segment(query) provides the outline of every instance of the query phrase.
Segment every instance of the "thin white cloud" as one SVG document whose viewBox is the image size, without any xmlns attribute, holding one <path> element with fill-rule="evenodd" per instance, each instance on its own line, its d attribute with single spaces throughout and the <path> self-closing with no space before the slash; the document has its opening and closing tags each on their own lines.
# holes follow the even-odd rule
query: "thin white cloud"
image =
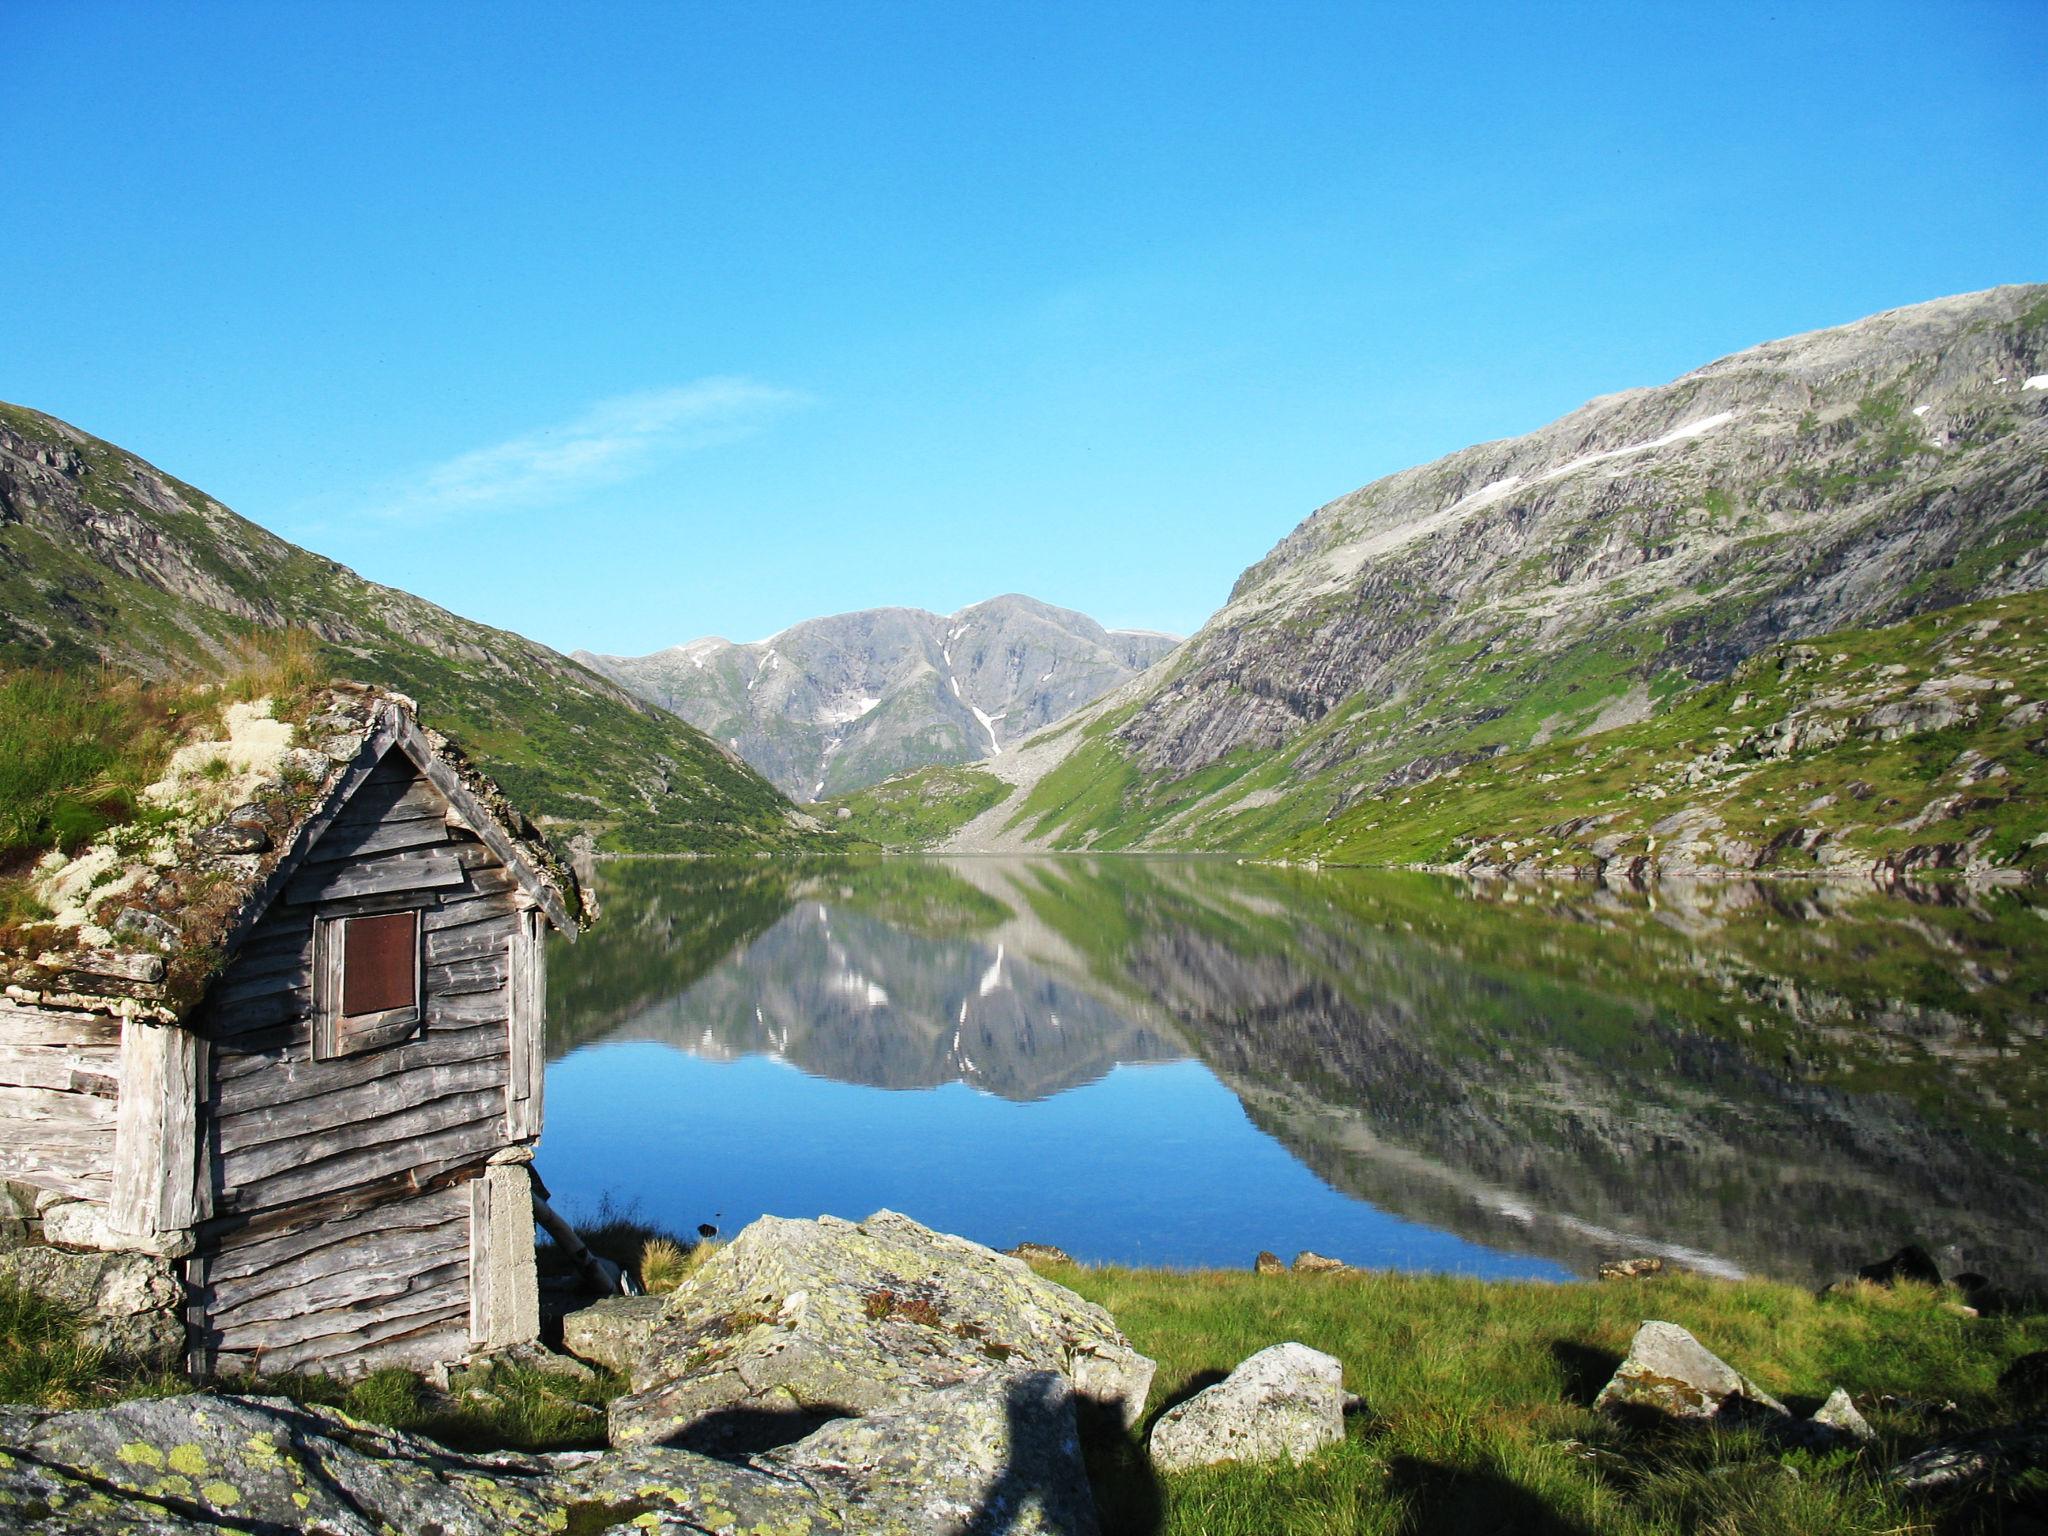
<svg viewBox="0 0 2048 1536">
<path fill-rule="evenodd" d="M 774 416 L 803 402 L 801 394 L 738 377 L 712 377 L 684 385 L 603 399 L 568 422 L 453 456 L 383 488 L 371 501 L 370 513 L 380 517 L 428 517 L 547 504 L 589 487 L 619 483 L 645 471 L 669 455 L 724 443 L 755 432 Z"/>
</svg>

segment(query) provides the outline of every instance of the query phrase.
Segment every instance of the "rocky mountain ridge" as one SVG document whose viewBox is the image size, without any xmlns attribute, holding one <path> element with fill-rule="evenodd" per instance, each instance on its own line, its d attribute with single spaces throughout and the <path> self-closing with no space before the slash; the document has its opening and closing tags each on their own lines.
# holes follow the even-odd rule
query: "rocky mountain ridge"
<svg viewBox="0 0 2048 1536">
<path fill-rule="evenodd" d="M 526 810 L 550 820 L 596 831 L 618 846 L 655 850 L 787 848 L 816 841 L 825 833 L 743 763 L 682 722 L 557 652 L 511 632 L 476 623 L 293 545 L 127 452 L 40 412 L 0 403 L 0 661 L 67 666 L 104 664 L 150 677 L 216 673 L 234 663 L 239 642 L 255 631 L 300 628 L 316 635 L 336 673 L 401 690 L 419 700 L 423 717 L 450 733 Z"/>
<path fill-rule="evenodd" d="M 1640 722 L 1685 689 L 1723 676 L 1764 647 L 2048 585 L 2048 285 L 1946 298 L 1736 353 L 1663 386 L 1605 396 L 1528 436 L 1476 446 L 1378 481 L 1317 511 L 1239 580 L 1227 604 L 1158 671 L 1072 722 L 1049 766 L 1009 777 L 1025 792 L 985 818 L 978 837 L 1006 828 L 1049 846 L 1270 847 L 1398 787 L 1384 781 L 1404 764 L 1445 765 Z"/>
<path fill-rule="evenodd" d="M 1178 638 L 1144 631 L 1108 630 L 1086 615 L 1009 593 L 943 616 L 914 608 L 871 609 L 804 621 L 762 641 L 742 645 L 710 637 L 637 658 L 575 652 L 578 660 L 711 734 L 800 802 L 843 795 L 909 769 L 998 757 L 1016 742 L 1121 685 L 1172 651 Z"/>
</svg>

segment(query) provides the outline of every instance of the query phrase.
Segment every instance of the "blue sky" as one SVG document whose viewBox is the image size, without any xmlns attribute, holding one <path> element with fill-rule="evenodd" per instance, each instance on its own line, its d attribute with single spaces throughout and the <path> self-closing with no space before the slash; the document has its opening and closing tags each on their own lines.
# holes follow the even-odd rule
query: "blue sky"
<svg viewBox="0 0 2048 1536">
<path fill-rule="evenodd" d="M 1242 571 L 1318 504 L 1409 463 L 1537 426 L 1598 393 L 1663 380 L 1744 345 L 1946 293 L 2048 277 L 2047 5 L 1118 5 L 175 5 L 11 0 L 0 102 L 9 187 L 0 233 L 0 392 L 131 448 L 267 526 L 382 580 L 561 647 L 633 653 L 711 633 L 752 640 L 805 616 L 893 602 L 943 610 L 1021 590 L 1121 625 L 1191 631 Z"/>
</svg>

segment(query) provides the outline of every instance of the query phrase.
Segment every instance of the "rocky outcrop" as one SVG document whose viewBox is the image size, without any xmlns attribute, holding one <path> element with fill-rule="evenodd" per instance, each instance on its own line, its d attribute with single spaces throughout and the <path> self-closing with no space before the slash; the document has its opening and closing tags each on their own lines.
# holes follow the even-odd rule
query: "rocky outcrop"
<svg viewBox="0 0 2048 1536">
<path fill-rule="evenodd" d="M 624 1374 L 649 1353 L 667 1310 L 667 1297 L 660 1295 L 611 1296 L 563 1316 L 563 1349 L 576 1358 Z"/>
<path fill-rule="evenodd" d="M 147 1370 L 175 1368 L 181 1361 L 185 1350 L 184 1287 L 170 1258 L 129 1251 L 77 1251 L 49 1245 L 46 1215 L 65 1208 L 23 1184 L 0 1184 L 0 1280 L 52 1301 L 78 1319 L 80 1341 L 128 1367 Z"/>
<path fill-rule="evenodd" d="M 1681 1420 L 1705 1421 L 1760 1415 L 1786 1421 L 1790 1416 L 1784 1405 L 1702 1346 L 1686 1329 L 1667 1322 L 1644 1322 L 1632 1340 L 1628 1355 L 1593 1403 L 1596 1408 L 1610 1411 L 1650 1410 Z"/>
<path fill-rule="evenodd" d="M 1343 1440 L 1346 1396 L 1342 1386 L 1342 1365 L 1336 1358 L 1291 1341 L 1263 1349 L 1242 1362 L 1228 1377 L 1169 1409 L 1156 1423 L 1149 1438 L 1149 1453 L 1156 1468 L 1170 1472 L 1228 1461 L 1257 1462 L 1284 1459 L 1299 1463 L 1323 1447 Z"/>
<path fill-rule="evenodd" d="M 2048 368 L 2048 288 L 2033 285 L 1941 299 L 1739 352 L 1663 385 L 1609 394 L 1524 437 L 1477 445 L 1377 481 L 1316 511 L 1238 581 L 1225 607 L 1127 696 L 1081 763 L 1069 738 L 1059 798 L 1090 813 L 1068 829 L 1056 812 L 1033 834 L 1056 845 L 1236 846 L 1271 835 L 1272 814 L 1236 820 L 1232 813 L 1295 801 L 1297 831 L 1373 799 L 1390 803 L 1486 754 L 1597 734 L 1650 716 L 1675 681 L 1719 679 L 1767 647 L 2048 585 L 2048 549 L 2034 515 L 2048 489 L 2048 393 L 2023 382 Z M 1954 691 L 1879 709 L 1870 732 L 1922 732 L 1969 719 L 1984 705 Z M 1190 779 L 1229 760 L 1237 767 L 1195 796 Z"/>
<path fill-rule="evenodd" d="M 915 767 L 988 759 L 1121 685 L 1171 652 L 1178 638 L 1144 631 L 1107 630 L 1086 615 L 1008 594 L 944 616 L 906 607 L 863 611 L 804 621 L 751 645 L 706 638 L 646 656 L 628 658 L 577 652 L 575 658 L 714 735 L 798 801 L 845 794 Z"/>
<path fill-rule="evenodd" d="M 765 1217 L 746 1228 L 671 1297 L 650 1351 L 628 1370 L 633 1391 L 612 1403 L 608 1427 L 615 1446 L 656 1442 L 728 1451 L 794 1440 L 827 1419 L 894 1408 L 929 1390 L 970 1380 L 999 1368 L 1058 1371 L 1082 1398 L 1107 1407 L 1126 1425 L 1141 1414 L 1155 1366 L 1131 1347 L 1107 1312 L 1037 1274 L 1022 1262 L 884 1210 L 857 1224 L 829 1217 L 807 1222 Z"/>
<path fill-rule="evenodd" d="M 1889 1474 L 1903 1491 L 1917 1496 L 1943 1496 L 1983 1491 L 2003 1492 L 2025 1479 L 2037 1479 L 2048 1467 L 2048 1418 L 2037 1418 L 2027 1422 L 1983 1430 L 1938 1443 L 1899 1463 Z"/>
<path fill-rule="evenodd" d="M 460 1455 L 422 1437 L 374 1428 L 334 1411 L 276 1399 L 193 1394 L 70 1413 L 0 1408 L 0 1527 L 44 1536 L 169 1536 L 216 1531 L 372 1536 L 393 1532 L 470 1536 L 565 1530 L 626 1536 L 645 1531 L 838 1533 L 943 1536 L 968 1530 L 1017 1536 L 1094 1536 L 1096 1525 L 1068 1384 L 1056 1373 L 1001 1369 L 914 1400 L 894 1412 L 837 1424 L 755 1462 L 722 1462 L 666 1446 L 605 1453 Z"/>
</svg>

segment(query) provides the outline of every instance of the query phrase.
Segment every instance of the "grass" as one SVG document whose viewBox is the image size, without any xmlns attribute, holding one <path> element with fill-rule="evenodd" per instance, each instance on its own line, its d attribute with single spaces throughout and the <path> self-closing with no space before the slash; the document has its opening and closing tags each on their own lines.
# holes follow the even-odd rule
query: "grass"
<svg viewBox="0 0 2048 1536">
<path fill-rule="evenodd" d="M 1971 1528 L 1905 1505 L 1877 1474 L 1894 1459 L 1961 1428 L 2011 1418 L 1995 1383 L 2011 1359 L 2048 1344 L 2048 1317 L 1962 1319 L 1943 1309 L 1946 1297 L 1929 1289 L 1859 1287 L 1822 1299 L 1783 1285 L 1681 1276 L 1612 1284 L 1542 1285 L 1372 1272 L 1319 1277 L 1043 1267 L 1046 1274 L 1108 1308 L 1135 1345 L 1160 1363 L 1147 1421 L 1263 1346 L 1292 1338 L 1337 1356 L 1366 1410 L 1351 1421 L 1345 1442 L 1298 1467 L 1227 1467 L 1153 1482 L 1130 1442 L 1098 1439 L 1091 1452 L 1104 1528 L 1183 1534 L 1530 1530 L 1635 1533 L 1752 1530 L 1881 1532 Z M 1869 1410 L 1881 1443 L 1867 1454 L 1790 1452 L 1753 1432 L 1685 1432 L 1619 1423 L 1588 1406 L 1644 1319 L 1674 1320 L 1797 1410 L 1809 1411 L 1837 1384 L 1872 1404 L 1881 1394 L 1958 1406 L 1952 1423 L 1903 1408 Z"/>
<path fill-rule="evenodd" d="M 158 779 L 173 750 L 224 704 L 269 697 L 286 717 L 328 676 L 315 640 L 301 631 L 282 631 L 249 638 L 234 648 L 233 664 L 218 678 L 147 682 L 104 668 L 0 667 L 0 930 L 47 917 L 33 899 L 26 876 L 38 858 L 49 852 L 75 853 L 108 831 L 149 815 L 138 799 L 143 788 Z"/>
<path fill-rule="evenodd" d="M 1928 1287 L 1851 1285 L 1821 1297 L 1782 1284 L 1672 1274 L 1642 1281 L 1553 1285 L 1386 1272 L 1267 1276 L 1044 1264 L 1041 1272 L 1109 1309 L 1133 1344 L 1159 1363 L 1147 1415 L 1133 1435 L 1092 1422 L 1084 1438 L 1104 1531 L 1198 1536 L 1495 1531 L 1609 1533 L 1994 1531 L 2007 1507 L 1910 1506 L 1882 1477 L 1883 1468 L 1929 1443 L 2017 1416 L 1997 1380 L 2017 1357 L 2048 1347 L 2048 1315 L 1961 1317 L 1949 1295 Z M 1345 1440 L 1300 1465 L 1226 1466 L 1157 1479 L 1142 1454 L 1143 1437 L 1161 1413 L 1266 1345 L 1293 1339 L 1337 1356 L 1364 1410 L 1349 1419 Z M 227 1390 L 277 1392 L 468 1450 L 602 1445 L 602 1406 L 626 1384 L 608 1373 L 580 1383 L 532 1368 L 503 1366 L 457 1374 L 446 1394 L 397 1369 L 345 1383 L 314 1376 L 222 1382 Z M 1693 1429 L 1610 1419 L 1589 1404 L 1647 1318 L 1676 1322 L 1798 1412 L 1809 1412 L 1836 1385 L 1856 1396 L 1880 1439 L 1865 1452 L 1791 1450 L 1755 1431 Z M 65 1309 L 0 1284 L 0 1400 L 63 1408 L 177 1388 L 165 1377 L 123 1377 L 81 1339 Z M 595 1243 L 683 1246 L 616 1212 L 590 1232 Z"/>
<path fill-rule="evenodd" d="M 903 774 L 815 807 L 813 812 L 855 838 L 893 851 L 929 848 L 1007 797 L 1010 787 L 993 774 L 969 766 L 934 766 Z M 850 813 L 841 821 L 836 815 L 841 808 Z"/>
<path fill-rule="evenodd" d="M 2027 594 L 1948 609 L 1877 630 L 1840 633 L 1802 645 L 1773 647 L 1744 664 L 1729 681 L 1689 690 L 1642 724 L 1504 754 L 1413 787 L 1376 796 L 1279 846 L 1282 854 L 1345 863 L 1451 863 L 1480 848 L 1531 867 L 1571 871 L 1591 866 L 1599 843 L 1608 855 L 1650 853 L 1657 824 L 1680 809 L 1697 809 L 1721 819 L 1713 834 L 1732 850 L 1747 845 L 1754 866 L 1786 872 L 1813 871 L 1812 839 L 1820 833 L 1867 861 L 1937 844 L 1963 845 L 1982 832 L 1985 854 L 2027 867 L 2038 861 L 2032 840 L 2048 830 L 2048 771 L 2040 725 L 2015 712 L 2018 701 L 2048 698 L 2048 596 Z M 1876 704 L 1904 699 L 1925 681 L 1961 675 L 1991 678 L 2002 686 L 1970 696 L 1980 713 L 1974 722 L 1885 741 L 1860 721 Z M 1956 776 L 1966 749 L 1992 759 L 1997 775 L 1969 785 Z M 1820 732 L 1812 743 L 1779 753 L 1772 729 L 1799 723 Z M 1946 811 L 1916 825 L 1915 817 L 1949 794 L 1957 798 Z"/>
</svg>

